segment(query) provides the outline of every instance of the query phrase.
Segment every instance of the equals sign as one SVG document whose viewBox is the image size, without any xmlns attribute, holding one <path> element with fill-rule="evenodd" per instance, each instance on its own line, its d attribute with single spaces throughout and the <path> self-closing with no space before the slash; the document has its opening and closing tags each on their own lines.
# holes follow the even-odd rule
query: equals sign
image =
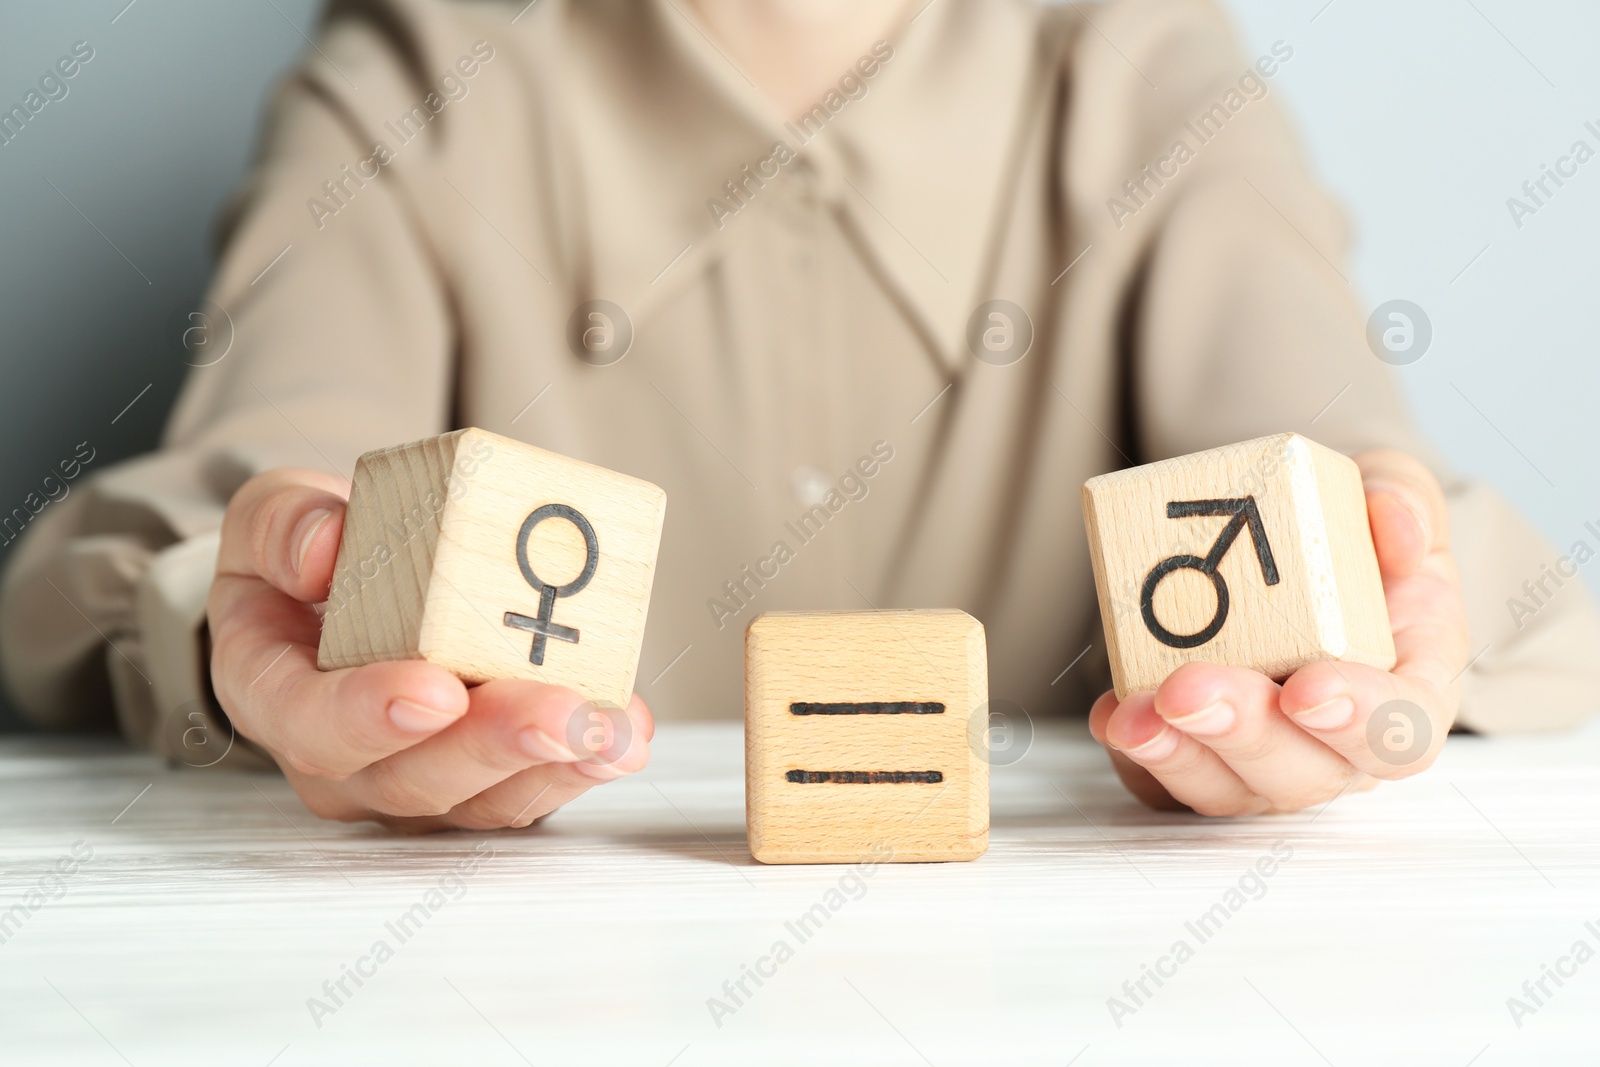
<svg viewBox="0 0 1600 1067">
<path fill-rule="evenodd" d="M 936 770 L 922 771 L 815 771 L 797 769 L 786 772 L 786 781 L 802 784 L 832 783 L 841 784 L 870 784 L 941 783 L 944 779 L 942 772 Z M 791 714 L 798 715 L 944 714 L 945 704 L 938 702 L 793 702 L 790 706 Z"/>
</svg>

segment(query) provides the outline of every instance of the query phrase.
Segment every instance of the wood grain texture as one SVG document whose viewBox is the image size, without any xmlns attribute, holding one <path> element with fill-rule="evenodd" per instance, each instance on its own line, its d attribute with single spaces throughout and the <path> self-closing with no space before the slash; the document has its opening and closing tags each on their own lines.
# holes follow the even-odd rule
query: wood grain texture
<svg viewBox="0 0 1600 1067">
<path fill-rule="evenodd" d="M 1600 730 L 1510 738 L 1452 737 L 1429 772 L 1296 815 L 1216 820 L 1141 808 L 1080 724 L 1041 723 L 1024 759 L 994 768 L 991 849 L 974 863 L 856 867 L 756 864 L 745 851 L 744 747 L 738 723 L 662 723 L 645 771 L 589 791 L 526 831 L 411 836 L 314 818 L 278 775 L 193 771 L 106 741 L 53 737 L 0 739 L 0 917 L 0 987 L 6 1064 L 76 1067 L 614 1064 L 696 1067 L 835 1063 L 1129 1065 L 1512 1065 L 1593 1063 L 1600 1000 L 1600 957 L 1585 964 L 1518 1028 L 1505 1004 L 1600 922 Z M 333 1015 L 313 1020 L 306 1002 L 357 965 L 367 974 Z M 1107 1001 L 1160 965 L 1167 974 L 1132 1015 L 1113 1020 Z M 1226 924 L 1203 944 L 1187 929 L 1248 879 Z M 402 945 L 386 928 L 431 896 L 431 915 Z M 55 866 L 80 841 L 93 855 L 64 880 Z M 1294 853 L 1263 881 L 1255 867 L 1276 845 Z M 761 967 L 764 977 L 734 1004 L 724 987 Z M 820 905 L 827 916 L 802 939 L 790 930 Z M 49 889 L 36 911 L 11 912 L 40 883 Z M 1173 973 L 1170 952 L 1181 938 L 1196 954 Z M 380 938 L 396 953 L 374 971 L 370 953 Z M 463 878 L 456 869 L 486 846 L 494 852 Z M 736 1010 L 714 1019 L 711 997 Z M 774 967 L 779 941 L 794 954 Z"/>
<path fill-rule="evenodd" d="M 963 612 L 956 611 L 770 612 L 755 618 L 746 631 L 746 793 L 751 855 L 763 863 L 813 863 L 908 862 L 974 859 L 986 850 L 988 838 L 988 713 L 987 654 L 982 624 Z"/>
<path fill-rule="evenodd" d="M 426 440 L 379 449 L 362 455 L 357 461 L 319 647 L 318 666 L 325 671 L 389 659 L 420 658 L 419 642 L 427 590 L 444 515 L 453 488 L 458 495 L 461 482 L 450 479 L 463 430 Z"/>
<path fill-rule="evenodd" d="M 1281 434 L 1095 477 L 1082 487 L 1083 507 L 1110 662 L 1117 696 L 1156 687 L 1183 662 L 1202 661 L 1252 668 L 1278 679 L 1317 659 L 1337 659 L 1389 669 L 1396 658 L 1358 470 L 1352 460 L 1296 434 Z"/>
<path fill-rule="evenodd" d="M 318 659 L 325 669 L 395 658 L 423 658 L 475 683 L 498 678 L 527 678 L 571 687 L 594 701 L 623 708 L 632 694 L 664 516 L 666 493 L 652 484 L 474 428 L 361 457 Z M 592 553 L 577 520 L 555 515 L 532 521 L 549 505 L 568 510 L 590 526 L 597 550 Z M 522 561 L 542 585 L 569 588 L 542 611 L 541 592 L 525 574 Z M 536 622 L 555 628 L 542 642 L 530 629 Z M 412 526 L 422 532 L 403 540 Z"/>
</svg>

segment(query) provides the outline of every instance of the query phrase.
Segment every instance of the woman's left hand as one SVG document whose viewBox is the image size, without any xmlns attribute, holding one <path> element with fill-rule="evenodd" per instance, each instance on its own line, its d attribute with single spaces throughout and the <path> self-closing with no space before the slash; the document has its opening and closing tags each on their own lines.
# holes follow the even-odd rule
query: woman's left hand
<svg viewBox="0 0 1600 1067">
<path fill-rule="evenodd" d="M 1443 492 L 1434 477 L 1414 457 L 1390 450 L 1357 455 L 1397 656 L 1393 671 L 1339 661 L 1320 661 L 1301 668 L 1281 684 L 1252 670 L 1195 662 L 1178 668 L 1154 691 L 1135 692 L 1119 703 L 1110 691 L 1097 701 L 1090 715 L 1091 732 L 1108 750 L 1121 779 L 1144 803 L 1161 808 L 1187 807 L 1200 814 L 1223 816 L 1295 811 L 1331 801 L 1342 793 L 1372 788 L 1378 780 L 1404 778 L 1431 766 L 1459 710 L 1460 678 L 1468 662 L 1469 639 L 1457 568 L 1449 548 L 1448 516 Z"/>
</svg>

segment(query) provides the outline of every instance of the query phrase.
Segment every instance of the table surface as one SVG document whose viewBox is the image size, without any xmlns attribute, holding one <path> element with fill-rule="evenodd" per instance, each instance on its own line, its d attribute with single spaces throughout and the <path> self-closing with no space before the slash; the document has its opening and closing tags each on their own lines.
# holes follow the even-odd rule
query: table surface
<svg viewBox="0 0 1600 1067">
<path fill-rule="evenodd" d="M 1298 815 L 1221 821 L 1145 811 L 1130 800 L 1081 726 L 1043 728 L 1022 760 L 994 770 L 992 849 L 976 863 L 850 867 L 755 865 L 744 847 L 741 734 L 735 724 L 666 724 L 646 773 L 593 791 L 532 830 L 406 838 L 374 826 L 319 822 L 277 776 L 176 769 L 109 743 L 27 737 L 0 743 L 0 917 L 12 916 L 0 948 L 0 1062 L 64 1064 L 635 1064 L 864 1063 L 879 1065 L 1030 1063 L 1499 1064 L 1596 1062 L 1600 1055 L 1600 921 L 1600 733 L 1506 739 L 1453 738 L 1432 772 Z M 50 871 L 75 849 L 87 860 L 57 882 Z M 28 890 L 43 885 L 50 900 L 30 913 Z"/>
</svg>

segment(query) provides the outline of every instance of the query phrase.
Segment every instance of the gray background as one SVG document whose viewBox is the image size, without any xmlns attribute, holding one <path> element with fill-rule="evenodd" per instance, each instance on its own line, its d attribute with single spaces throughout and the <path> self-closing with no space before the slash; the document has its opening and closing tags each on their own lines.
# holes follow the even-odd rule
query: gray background
<svg viewBox="0 0 1600 1067">
<path fill-rule="evenodd" d="M 1592 458 L 1599 371 L 1592 340 L 1600 282 L 1595 243 L 1600 233 L 1600 158 L 1592 161 L 1518 230 L 1505 201 L 1581 137 L 1600 147 L 1582 123 L 1600 124 L 1600 78 L 1592 53 L 1600 34 L 1600 4 L 1496 0 L 1230 0 L 1252 56 L 1282 38 L 1296 53 L 1269 85 L 1295 116 L 1320 174 L 1348 205 L 1358 238 L 1352 279 L 1368 308 L 1399 297 L 1425 308 L 1435 333 L 1426 357 L 1399 370 L 1424 428 L 1459 468 L 1500 486 L 1557 544 L 1570 545 L 1600 513 L 1600 474 Z M 97 55 L 12 143 L 0 147 L 0 418 L 7 459 L 0 467 L 0 514 L 9 511 L 85 438 L 99 451 L 94 468 L 153 447 L 182 377 L 172 321 L 202 294 L 210 267 L 210 233 L 217 210 L 246 169 L 265 92 L 305 47 L 320 3 L 311 0 L 52 0 L 47 4 L 8 3 L 0 19 L 0 102 L 9 109 L 75 41 L 88 40 Z"/>
</svg>

